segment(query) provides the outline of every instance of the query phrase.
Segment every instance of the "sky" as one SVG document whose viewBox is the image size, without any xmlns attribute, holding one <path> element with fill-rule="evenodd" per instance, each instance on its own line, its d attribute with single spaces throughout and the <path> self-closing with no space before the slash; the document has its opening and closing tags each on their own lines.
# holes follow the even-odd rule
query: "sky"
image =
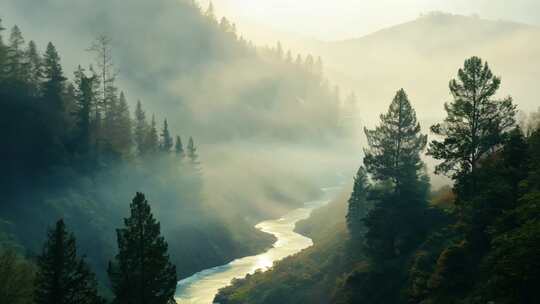
<svg viewBox="0 0 540 304">
<path fill-rule="evenodd" d="M 331 0 L 213 0 L 218 16 L 226 16 L 237 23 L 241 31 L 251 26 L 263 27 L 272 30 L 320 40 L 339 40 L 358 37 L 386 27 L 411 20 L 426 12 L 437 11 L 466 15 L 477 14 L 481 17 L 489 19 L 501 19 L 536 25 L 540 25 L 540 0 L 534 0 Z M 209 0 L 198 0 L 204 8 L 208 5 Z"/>
</svg>

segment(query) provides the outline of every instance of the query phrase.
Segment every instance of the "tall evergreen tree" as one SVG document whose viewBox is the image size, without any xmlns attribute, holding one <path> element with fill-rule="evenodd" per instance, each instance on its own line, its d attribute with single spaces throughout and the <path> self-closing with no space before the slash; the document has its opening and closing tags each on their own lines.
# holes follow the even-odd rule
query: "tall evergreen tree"
<svg viewBox="0 0 540 304">
<path fill-rule="evenodd" d="M 474 192 L 475 179 L 475 173 L 480 160 L 502 142 L 504 135 L 515 122 L 516 108 L 513 104 L 511 98 L 500 100 L 493 98 L 501 84 L 500 78 L 494 76 L 486 61 L 486 64 L 478 57 L 471 57 L 465 61 L 464 66 L 458 70 L 458 79 L 451 80 L 449 86 L 454 101 L 444 104 L 447 115 L 444 122 L 432 126 L 431 131 L 442 138 L 442 140 L 433 140 L 428 150 L 428 154 L 443 162 L 436 167 L 436 173 L 450 173 L 456 180 L 460 177 L 470 177 L 471 182 L 467 184 L 472 188 L 466 191 Z"/>
<path fill-rule="evenodd" d="M 5 75 L 7 71 L 7 47 L 4 42 L 2 33 L 5 29 L 2 25 L 2 20 L 0 17 L 0 81 L 2 81 L 5 79 Z"/>
<path fill-rule="evenodd" d="M 381 115 L 381 124 L 373 130 L 365 129 L 369 147 L 365 151 L 364 163 L 366 170 L 375 181 L 379 182 L 378 189 L 370 194 L 377 202 L 366 218 L 365 223 L 368 230 L 366 234 L 366 244 L 374 259 L 394 259 L 412 250 L 427 229 L 422 224 L 422 217 L 427 204 L 427 192 L 429 188 L 429 183 L 424 171 L 424 165 L 420 158 L 420 154 L 427 144 L 427 136 L 420 134 L 421 128 L 416 119 L 416 114 L 410 103 L 404 90 L 400 89 L 396 94 L 386 114 Z"/>
<path fill-rule="evenodd" d="M 358 171 L 354 179 L 353 191 L 348 201 L 348 212 L 346 217 L 348 229 L 352 239 L 357 240 L 361 239 L 365 231 L 364 220 L 368 212 L 367 199 L 369 188 L 367 172 L 363 166 Z"/>
<path fill-rule="evenodd" d="M 174 143 L 169 131 L 167 119 L 165 119 L 163 124 L 163 128 L 161 134 L 161 141 L 160 148 L 162 152 L 169 153 L 173 147 Z"/>
<path fill-rule="evenodd" d="M 87 77 L 83 69 L 79 66 L 75 73 L 75 82 L 77 86 L 76 91 L 76 99 L 77 105 L 75 114 L 77 126 L 78 134 L 77 144 L 80 152 L 86 153 L 90 152 L 92 127 L 91 122 L 91 114 L 93 106 L 95 102 L 95 97 L 93 89 L 93 82 L 96 80 L 95 75 L 91 77 Z"/>
<path fill-rule="evenodd" d="M 56 224 L 55 228 L 50 231 L 42 253 L 38 258 L 38 269 L 36 282 L 35 303 L 40 304 L 93 304 L 104 303 L 103 299 L 98 296 L 97 291 L 97 282 L 95 276 L 90 270 L 84 259 L 77 256 L 76 242 L 74 236 L 67 231 L 63 220 L 59 220 Z"/>
<path fill-rule="evenodd" d="M 157 152 L 159 148 L 159 139 L 156 124 L 155 116 L 153 114 L 152 117 L 149 130 L 146 137 L 146 144 L 145 142 L 146 147 L 145 148 L 148 152 L 153 153 Z"/>
<path fill-rule="evenodd" d="M 132 122 L 130 114 L 129 107 L 127 101 L 123 92 L 121 92 L 119 99 L 118 104 L 115 110 L 115 147 L 121 154 L 126 155 L 130 153 L 132 146 L 133 142 L 132 129 Z"/>
<path fill-rule="evenodd" d="M 111 103 L 116 102 L 117 93 L 117 89 L 114 84 L 117 74 L 113 64 L 112 49 L 111 45 L 112 41 L 107 35 L 102 34 L 97 36 L 88 50 L 89 51 L 94 53 L 96 62 L 97 69 L 96 73 L 99 75 L 101 92 L 98 104 L 102 113 L 102 117 L 107 120 L 108 113 L 112 107 Z"/>
<path fill-rule="evenodd" d="M 160 234 L 160 225 L 152 215 L 150 206 L 142 193 L 137 193 L 130 206 L 131 212 L 130 217 L 124 220 L 125 227 L 117 230 L 118 245 L 119 249 L 114 262 L 110 262 L 108 272 L 110 277 L 115 298 L 113 303 L 146 304 L 168 304 L 175 303 L 174 296 L 177 282 L 176 267 L 170 263 L 167 251 L 167 243 Z"/>
<path fill-rule="evenodd" d="M 30 87 L 31 95 L 36 96 L 40 96 L 40 90 L 41 82 L 43 77 L 42 64 L 42 60 L 36 45 L 34 41 L 30 41 L 24 55 L 25 55 L 25 64 L 27 64 L 28 70 L 28 77 L 27 81 Z"/>
<path fill-rule="evenodd" d="M 191 162 L 194 163 L 194 164 L 198 162 L 198 158 L 197 149 L 195 145 L 194 141 L 192 137 L 190 137 L 188 142 L 187 149 L 187 155 Z"/>
<path fill-rule="evenodd" d="M 9 46 L 7 50 L 7 59 L 8 77 L 16 81 L 21 82 L 25 81 L 24 52 L 24 44 L 25 42 L 19 27 L 16 25 L 12 27 L 9 39 Z"/>
<path fill-rule="evenodd" d="M 47 46 L 43 61 L 44 67 L 43 97 L 43 98 L 56 113 L 60 113 L 64 111 L 64 104 L 62 98 L 64 87 L 64 83 L 66 79 L 63 74 L 63 71 L 60 62 L 60 58 L 53 44 L 49 42 Z"/>
<path fill-rule="evenodd" d="M 135 113 L 134 139 L 138 153 L 141 156 L 145 155 L 148 152 L 146 148 L 146 144 L 147 134 L 149 130 L 149 126 L 146 119 L 146 115 L 142 107 L 140 99 L 137 103 Z"/>
<path fill-rule="evenodd" d="M 427 135 L 422 135 L 420 126 L 417 121 L 415 112 L 410 103 L 404 90 L 400 89 L 396 94 L 391 104 L 387 113 L 380 116 L 381 124 L 373 130 L 365 129 L 369 147 L 365 152 L 364 164 L 368 172 L 372 174 L 374 179 L 380 181 L 391 181 L 395 187 L 395 191 L 399 191 L 410 186 L 410 182 L 416 181 L 423 166 L 423 163 L 420 158 L 420 153 L 425 147 L 427 143 Z"/>
<path fill-rule="evenodd" d="M 176 136 L 175 151 L 178 157 L 183 158 L 185 155 L 185 153 L 182 141 L 180 136 Z"/>
</svg>

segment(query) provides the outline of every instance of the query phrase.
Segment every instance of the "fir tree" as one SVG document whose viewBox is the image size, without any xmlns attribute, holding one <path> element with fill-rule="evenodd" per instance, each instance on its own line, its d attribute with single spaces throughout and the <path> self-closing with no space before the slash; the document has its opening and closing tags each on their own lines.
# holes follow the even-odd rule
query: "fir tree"
<svg viewBox="0 0 540 304">
<path fill-rule="evenodd" d="M 135 115 L 134 139 L 138 153 L 141 156 L 145 155 L 148 151 L 146 145 L 147 134 L 149 130 L 149 126 L 147 121 L 145 112 L 142 108 L 141 101 L 138 101 L 136 106 Z"/>
<path fill-rule="evenodd" d="M 348 212 L 346 217 L 348 229 L 352 239 L 357 240 L 361 239 L 365 231 L 364 220 L 368 211 L 367 200 L 367 196 L 369 189 L 367 173 L 365 168 L 361 167 L 358 171 L 356 176 L 354 179 L 354 184 L 352 193 L 348 201 Z"/>
<path fill-rule="evenodd" d="M 155 116 L 153 114 L 152 117 L 150 127 L 146 137 L 146 141 L 145 145 L 146 145 L 145 149 L 150 153 L 154 153 L 158 151 L 159 147 L 159 139 L 156 124 Z"/>
<path fill-rule="evenodd" d="M 41 82 L 43 77 L 42 64 L 42 60 L 40 55 L 34 42 L 35 41 L 30 41 L 24 55 L 25 55 L 25 62 L 28 66 L 28 77 L 27 81 L 29 85 L 32 96 L 40 96 L 40 90 Z"/>
<path fill-rule="evenodd" d="M 400 89 L 396 94 L 386 114 L 381 115 L 381 123 L 373 130 L 365 129 L 369 147 L 365 151 L 364 163 L 366 170 L 374 180 L 378 182 L 377 189 L 371 191 L 370 196 L 378 202 L 365 219 L 365 224 L 368 230 L 366 234 L 366 244 L 372 258 L 379 260 L 393 259 L 409 252 L 415 247 L 422 238 L 427 229 L 423 224 L 423 217 L 424 211 L 427 206 L 427 194 L 429 187 L 429 183 L 420 154 L 427 144 L 427 136 L 420 134 L 420 126 L 417 121 L 415 112 L 410 103 L 404 90 Z"/>
<path fill-rule="evenodd" d="M 420 134 L 420 126 L 417 121 L 415 112 L 410 103 L 404 90 L 400 89 L 396 94 L 391 104 L 387 113 L 380 116 L 381 124 L 373 130 L 365 129 L 369 147 L 365 152 L 364 164 L 368 172 L 372 174 L 374 179 L 380 181 L 390 181 L 394 184 L 396 192 L 410 186 L 409 182 L 417 180 L 419 172 L 423 167 L 423 163 L 420 158 L 420 153 L 425 147 L 427 143 L 427 135 Z"/>
<path fill-rule="evenodd" d="M 0 81 L 2 81 L 5 79 L 7 70 L 7 47 L 4 42 L 2 33 L 5 29 L 2 25 L 2 20 L 0 17 Z"/>
<path fill-rule="evenodd" d="M 163 123 L 163 128 L 161 134 L 160 133 L 161 138 L 161 142 L 160 147 L 161 151 L 165 153 L 169 153 L 173 147 L 173 139 L 171 136 L 169 131 L 167 119 L 165 119 Z"/>
<path fill-rule="evenodd" d="M 137 193 L 130 206 L 131 212 L 130 217 L 124 220 L 125 227 L 117 230 L 118 244 L 118 253 L 114 261 L 109 264 L 108 272 L 110 277 L 115 298 L 113 303 L 152 304 L 169 304 L 174 303 L 174 295 L 177 282 L 176 267 L 170 263 L 167 251 L 167 244 L 160 234 L 160 225 L 152 215 L 150 206 L 142 193 Z"/>
<path fill-rule="evenodd" d="M 187 149 L 187 155 L 191 162 L 195 164 L 196 163 L 198 162 L 198 158 L 197 149 L 195 146 L 194 141 L 192 137 L 190 137 L 188 142 Z"/>
<path fill-rule="evenodd" d="M 16 81 L 21 82 L 25 82 L 24 67 L 24 51 L 23 47 L 25 42 L 19 27 L 16 25 L 12 27 L 9 39 L 9 46 L 7 50 L 7 61 L 8 77 Z"/>
<path fill-rule="evenodd" d="M 502 142 L 505 132 L 515 124 L 515 118 L 516 109 L 510 97 L 503 100 L 497 100 L 493 98 L 500 86 L 501 80 L 493 74 L 487 63 L 483 63 L 479 57 L 471 57 L 465 61 L 464 67 L 458 70 L 458 79 L 451 80 L 449 86 L 454 101 L 444 104 L 447 115 L 444 122 L 432 126 L 431 131 L 444 139 L 431 141 L 428 154 L 443 162 L 436 167 L 436 173 L 450 173 L 454 179 L 462 177 L 471 179 L 467 191 L 474 192 L 476 180 L 475 172 L 480 160 Z"/>
<path fill-rule="evenodd" d="M 185 157 L 185 153 L 182 141 L 180 136 L 176 136 L 175 151 L 178 157 L 179 156 L 181 158 Z"/>
<path fill-rule="evenodd" d="M 93 82 L 96 80 L 95 75 L 91 77 L 87 77 L 83 69 L 79 66 L 75 73 L 75 82 L 77 86 L 76 93 L 76 101 L 77 105 L 75 114 L 78 132 L 78 141 L 77 139 L 79 150 L 83 153 L 88 153 L 91 145 L 91 114 L 93 106 L 95 102 L 95 97 L 93 89 Z"/>
<path fill-rule="evenodd" d="M 60 62 L 60 58 L 53 44 L 49 42 L 47 46 L 43 61 L 44 67 L 43 97 L 43 98 L 55 112 L 59 113 L 64 111 L 64 104 L 62 98 L 64 87 L 64 83 L 66 79 L 63 74 L 63 71 Z"/>
<path fill-rule="evenodd" d="M 92 304 L 105 303 L 97 294 L 97 282 L 94 275 L 90 270 L 84 259 L 77 256 L 76 242 L 74 236 L 67 231 L 63 220 L 59 220 L 56 224 L 55 228 L 50 231 L 42 253 L 38 258 L 38 269 L 36 281 L 35 303 L 40 304 Z"/>
<path fill-rule="evenodd" d="M 115 146 L 118 151 L 123 155 L 128 155 L 131 151 L 133 139 L 132 132 L 132 122 L 130 114 L 129 107 L 127 101 L 123 92 L 121 91 L 118 104 L 115 110 Z"/>
</svg>

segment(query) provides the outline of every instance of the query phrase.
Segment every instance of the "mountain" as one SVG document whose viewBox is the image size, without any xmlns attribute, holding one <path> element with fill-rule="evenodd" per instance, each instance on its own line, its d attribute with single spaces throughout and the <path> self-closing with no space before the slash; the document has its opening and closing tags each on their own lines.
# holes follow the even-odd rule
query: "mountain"
<svg viewBox="0 0 540 304">
<path fill-rule="evenodd" d="M 502 76 L 501 96 L 511 95 L 521 110 L 529 112 L 537 109 L 538 99 L 535 89 L 539 75 L 538 68 L 540 64 L 540 28 L 514 22 L 485 20 L 481 18 L 440 13 L 431 13 L 409 22 L 380 30 L 369 35 L 356 39 L 324 43 L 315 51 L 324 58 L 328 73 L 333 80 L 356 93 L 359 110 L 367 124 L 372 124 L 378 116 L 373 114 L 382 112 L 390 102 L 393 95 L 399 88 L 405 88 L 421 119 L 426 123 L 431 123 L 442 118 L 442 104 L 450 100 L 448 85 L 450 79 L 456 77 L 457 71 L 456 67 L 462 66 L 464 59 L 474 55 L 488 61 L 495 74 Z"/>
</svg>

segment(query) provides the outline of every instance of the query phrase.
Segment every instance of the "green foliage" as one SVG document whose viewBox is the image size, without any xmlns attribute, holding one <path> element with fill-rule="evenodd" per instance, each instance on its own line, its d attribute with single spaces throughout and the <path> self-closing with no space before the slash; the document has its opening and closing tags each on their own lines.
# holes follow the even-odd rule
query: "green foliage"
<svg viewBox="0 0 540 304">
<path fill-rule="evenodd" d="M 365 151 L 364 165 L 366 166 L 366 170 L 372 175 L 375 180 L 382 181 L 390 180 L 394 183 L 397 191 L 401 191 L 406 189 L 411 186 L 418 177 L 418 173 L 424 166 L 420 159 L 420 153 L 425 148 L 427 141 L 427 135 L 420 134 L 420 126 L 416 119 L 416 114 L 409 101 L 405 92 L 402 88 L 396 94 L 391 104 L 387 113 L 380 116 L 381 123 L 376 129 L 372 130 L 365 129 L 369 147 Z"/>
<path fill-rule="evenodd" d="M 368 178 L 366 171 L 362 166 L 358 171 L 354 181 L 353 190 L 348 202 L 348 212 L 346 217 L 348 229 L 352 239 L 358 241 L 362 238 L 365 232 L 365 227 L 363 221 L 369 210 L 367 198 L 369 189 Z"/>
<path fill-rule="evenodd" d="M 443 162 L 436 167 L 436 173 L 451 173 L 454 179 L 471 173 L 474 179 L 474 171 L 477 167 L 480 160 L 496 146 L 502 142 L 505 133 L 515 122 L 514 118 L 516 109 L 510 97 L 503 100 L 495 100 L 494 96 L 499 88 L 501 82 L 500 78 L 494 76 L 486 61 L 486 64 L 478 57 L 471 57 L 465 61 L 464 66 L 458 70 L 458 79 L 451 80 L 449 87 L 454 100 L 450 103 L 445 104 L 447 116 L 442 124 L 437 124 L 431 127 L 431 131 L 435 134 L 443 137 L 442 141 L 438 140 L 431 141 L 428 154 Z"/>
<path fill-rule="evenodd" d="M 369 148 L 365 151 L 364 162 L 367 172 L 371 174 L 374 180 L 380 183 L 392 182 L 392 189 L 379 191 L 376 188 L 370 196 L 377 199 L 375 206 L 369 213 L 365 219 L 365 224 L 368 229 L 366 236 L 366 244 L 374 259 L 383 260 L 396 258 L 408 254 L 422 238 L 426 229 L 423 218 L 424 210 L 427 206 L 427 190 L 429 186 L 429 182 L 422 171 L 424 165 L 420 158 L 421 151 L 425 148 L 428 136 L 420 134 L 420 126 L 416 119 L 416 114 L 410 103 L 404 90 L 400 89 L 396 94 L 390 106 L 387 114 L 381 115 L 381 124 L 374 130 L 366 130 Z"/>
<path fill-rule="evenodd" d="M 169 153 L 173 147 L 174 144 L 173 139 L 170 133 L 167 120 L 165 119 L 163 123 L 163 128 L 161 134 L 160 133 L 161 139 L 160 150 L 165 153 Z"/>
<path fill-rule="evenodd" d="M 114 262 L 110 262 L 108 272 L 110 277 L 115 298 L 114 303 L 144 303 L 167 304 L 174 303 L 174 294 L 177 282 L 176 267 L 169 262 L 168 245 L 160 234 L 160 225 L 152 215 L 149 205 L 143 193 L 137 193 L 130 206 L 131 212 L 130 217 L 125 219 L 125 228 L 118 229 L 118 253 Z"/>
<path fill-rule="evenodd" d="M 21 304 L 33 304 L 34 295 L 35 266 L 30 262 L 19 255 L 12 249 L 0 248 L 0 303 Z"/>
<path fill-rule="evenodd" d="M 38 258 L 38 269 L 36 277 L 35 303 L 40 304 L 73 304 L 77 303 L 86 304 L 94 304 L 105 303 L 97 294 L 97 281 L 84 260 L 77 256 L 77 250 L 74 236 L 66 230 L 63 220 L 59 220 L 56 224 L 55 228 L 50 231 L 42 253 Z"/>
</svg>

